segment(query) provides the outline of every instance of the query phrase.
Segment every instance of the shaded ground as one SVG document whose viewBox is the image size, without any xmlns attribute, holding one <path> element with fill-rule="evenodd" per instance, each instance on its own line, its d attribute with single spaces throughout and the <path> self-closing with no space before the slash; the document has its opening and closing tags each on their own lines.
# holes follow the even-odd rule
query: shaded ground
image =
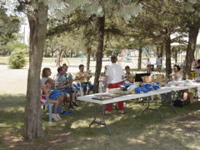
<svg viewBox="0 0 200 150">
<path fill-rule="evenodd" d="M 88 126 L 93 117 L 93 105 L 88 105 L 88 103 L 83 102 L 79 102 L 81 107 L 77 108 L 77 111 L 71 110 L 74 114 L 72 116 L 62 115 L 63 121 L 48 123 L 48 117 L 45 110 L 42 118 L 45 135 L 47 135 L 45 139 L 36 139 L 32 141 L 28 141 L 24 140 L 22 135 L 23 121 L 23 105 L 25 97 L 21 96 L 17 99 L 10 100 L 10 96 L 5 102 L 0 101 L 0 149 L 6 149 L 10 148 L 17 149 L 47 149 L 52 150 L 56 149 L 85 150 L 91 149 L 104 150 L 110 149 L 121 150 L 121 149 L 128 150 L 170 150 L 200 150 L 199 136 L 200 130 L 200 109 L 199 111 L 200 102 L 195 103 L 181 108 L 176 108 L 179 112 L 178 116 L 171 110 L 163 108 L 161 111 L 165 117 L 161 120 L 159 116 L 155 111 L 146 111 L 144 115 L 141 115 L 142 110 L 147 106 L 143 105 L 134 104 L 130 101 L 127 102 L 125 108 L 127 113 L 124 115 L 118 115 L 117 111 L 112 111 L 112 115 L 106 116 L 106 121 L 112 132 L 112 136 L 109 136 L 106 129 L 100 126 L 94 125 L 89 130 Z M 10 107 L 9 111 L 7 107 Z"/>
<path fill-rule="evenodd" d="M 0 149 L 47 149 L 52 150 L 56 149 L 85 150 L 89 149 L 102 150 L 112 149 L 115 150 L 160 150 L 200 150 L 200 109 L 200 103 L 198 102 L 187 106 L 183 108 L 178 108 L 179 114 L 177 115 L 173 112 L 164 108 L 162 111 L 164 115 L 164 119 L 160 119 L 157 113 L 149 111 L 142 115 L 141 113 L 145 106 L 132 104 L 132 100 L 126 103 L 126 115 L 119 115 L 114 110 L 110 116 L 106 116 L 106 120 L 113 134 L 110 137 L 105 129 L 95 125 L 89 130 L 88 126 L 93 117 L 93 105 L 88 103 L 80 102 L 79 103 L 81 107 L 77 108 L 77 112 L 73 110 L 73 116 L 62 116 L 63 120 L 59 122 L 48 123 L 48 116 L 43 112 L 43 125 L 45 134 L 47 135 L 45 139 L 36 139 L 32 141 L 27 141 L 23 139 L 22 133 L 24 110 L 27 76 L 28 68 L 12 70 L 8 69 L 6 65 L 0 65 L 0 78 L 1 82 L 0 87 Z M 56 67 L 50 66 L 54 73 L 56 73 Z M 76 67 L 72 67 L 70 71 L 75 73 Z"/>
</svg>

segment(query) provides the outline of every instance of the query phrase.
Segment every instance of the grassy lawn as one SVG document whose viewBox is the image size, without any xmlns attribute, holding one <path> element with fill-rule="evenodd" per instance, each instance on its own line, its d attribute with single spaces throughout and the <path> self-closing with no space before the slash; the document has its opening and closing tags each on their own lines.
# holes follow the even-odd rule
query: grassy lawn
<svg viewBox="0 0 200 150">
<path fill-rule="evenodd" d="M 146 107 L 147 105 L 138 104 L 133 100 L 126 101 L 125 107 L 126 115 L 119 115 L 117 111 L 113 110 L 111 115 L 106 116 L 106 121 L 112 133 L 110 137 L 105 127 L 98 125 L 92 125 L 90 129 L 88 127 L 93 118 L 93 104 L 84 102 L 77 102 L 81 106 L 76 108 L 76 110 L 71 110 L 74 115 L 61 115 L 63 121 L 49 123 L 48 120 L 47 110 L 43 110 L 42 117 L 43 128 L 46 135 L 46 139 L 36 139 L 32 141 L 27 141 L 23 139 L 24 110 L 26 93 L 27 75 L 28 68 L 18 69 L 8 69 L 6 65 L 7 63 L 7 59 L 0 59 L 0 70 L 2 70 L 0 77 L 1 78 L 0 91 L 0 150 L 8 150 L 12 149 L 21 150 L 34 150 L 38 149 L 59 150 L 115 150 L 191 150 L 200 150 L 200 138 L 199 134 L 200 128 L 200 110 L 199 112 L 200 102 L 188 105 L 182 108 L 177 108 L 179 114 L 175 114 L 174 111 L 168 108 L 162 108 L 161 111 L 164 117 L 162 120 L 156 111 L 146 111 L 142 116 L 142 112 Z M 52 59 L 45 59 L 45 63 L 51 63 Z M 100 104 L 98 109 L 101 109 Z M 66 110 L 68 107 L 66 104 Z"/>
<path fill-rule="evenodd" d="M 89 123 L 93 120 L 93 105 L 85 102 L 79 102 L 80 107 L 75 110 L 71 110 L 74 115 L 60 115 L 63 119 L 62 121 L 49 123 L 48 118 L 47 111 L 43 110 L 42 118 L 44 130 L 48 138 L 44 139 L 39 139 L 29 142 L 23 140 L 22 134 L 25 99 L 25 95 L 20 94 L 16 95 L 0 95 L 0 149 L 7 149 L 11 148 L 16 149 L 57 149 L 61 150 L 68 149 L 77 150 L 75 149 L 87 150 L 94 149 L 101 150 L 114 149 L 119 150 L 123 149 L 128 150 L 147 150 L 151 149 L 166 150 L 192 150 L 190 149 L 198 150 L 200 145 L 199 141 L 200 139 L 199 135 L 200 127 L 199 125 L 200 121 L 200 110 L 199 112 L 200 103 L 191 104 L 182 108 L 178 108 L 179 114 L 175 114 L 171 109 L 163 108 L 161 110 L 164 116 L 163 120 L 160 118 L 157 112 L 151 111 L 146 111 L 143 116 L 141 113 L 146 106 L 146 105 L 137 104 L 132 100 L 126 102 L 125 109 L 127 113 L 124 115 L 119 115 L 118 112 L 113 110 L 111 115 L 106 116 L 106 121 L 112 132 L 110 137 L 106 129 L 107 128 L 97 125 L 92 125 L 91 129 L 88 128 Z"/>
</svg>

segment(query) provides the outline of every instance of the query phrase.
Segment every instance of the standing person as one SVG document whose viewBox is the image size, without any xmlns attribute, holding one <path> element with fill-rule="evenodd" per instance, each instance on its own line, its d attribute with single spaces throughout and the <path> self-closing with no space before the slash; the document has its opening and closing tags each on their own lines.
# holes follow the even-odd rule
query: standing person
<svg viewBox="0 0 200 150">
<path fill-rule="evenodd" d="M 107 68 L 107 64 L 104 69 L 104 72 L 100 74 L 99 80 L 100 84 L 100 90 L 101 92 L 105 92 L 106 91 L 105 84 L 106 86 L 105 79 L 105 75 Z"/>
<path fill-rule="evenodd" d="M 117 64 L 116 65 L 117 60 L 117 56 L 112 54 L 111 59 L 112 64 L 107 67 L 105 83 L 106 83 L 108 88 L 111 89 L 118 88 L 120 84 L 121 85 L 123 84 L 124 74 L 122 67 Z M 119 112 L 120 114 L 124 114 L 124 102 L 122 101 L 120 102 L 118 102 L 118 106 Z M 109 114 L 109 111 L 113 110 L 112 109 L 112 104 L 106 104 L 105 114 Z"/>
<path fill-rule="evenodd" d="M 76 79 L 79 80 L 80 83 L 82 88 L 83 88 L 83 92 L 85 96 L 87 93 L 87 96 L 90 92 L 91 91 L 93 90 L 93 86 L 90 82 L 89 79 L 90 81 L 91 75 L 84 71 L 84 65 L 82 64 L 80 65 L 79 66 L 79 70 L 80 70 L 76 75 Z M 89 89 L 87 92 L 87 87 L 89 87 Z"/>
<path fill-rule="evenodd" d="M 198 59 L 197 62 L 196 66 L 194 70 L 195 70 L 197 74 L 196 79 L 198 81 L 200 81 L 200 59 Z"/>
<path fill-rule="evenodd" d="M 197 76 L 196 74 L 196 79 L 195 79 L 198 83 L 200 80 L 200 59 L 197 60 L 197 65 L 196 65 L 195 69 Z M 200 87 L 198 87 L 198 98 L 200 101 Z"/>
<path fill-rule="evenodd" d="M 162 59 L 159 55 L 156 60 L 156 63 L 158 71 L 160 72 L 162 68 Z"/>
<path fill-rule="evenodd" d="M 191 68 L 192 66 L 191 70 L 194 70 L 197 66 L 197 60 L 194 58 L 192 62 Z"/>
<path fill-rule="evenodd" d="M 146 65 L 151 65 L 151 63 L 150 58 L 147 58 Z"/>
</svg>

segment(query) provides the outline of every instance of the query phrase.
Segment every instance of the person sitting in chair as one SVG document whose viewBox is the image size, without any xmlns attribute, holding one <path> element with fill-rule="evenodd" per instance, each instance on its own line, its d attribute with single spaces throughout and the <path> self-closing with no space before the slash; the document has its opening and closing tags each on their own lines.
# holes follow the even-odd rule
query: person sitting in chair
<svg viewBox="0 0 200 150">
<path fill-rule="evenodd" d="M 44 85 L 45 81 L 51 76 L 51 72 L 52 73 L 50 68 L 43 68 L 42 73 L 42 78 L 40 79 L 41 85 Z"/>
<path fill-rule="evenodd" d="M 78 106 L 75 100 L 76 100 L 76 96 L 77 92 L 76 88 L 72 86 L 73 78 L 72 74 L 68 72 L 68 66 L 65 64 L 63 64 L 63 67 L 65 71 L 65 74 L 61 76 L 66 79 L 66 80 L 69 84 L 71 86 L 67 87 L 68 91 L 71 90 L 69 91 L 74 91 L 72 92 L 71 92 L 71 96 L 73 105 L 78 107 Z"/>
<path fill-rule="evenodd" d="M 125 83 L 129 84 L 133 84 L 134 82 L 134 75 L 130 72 L 130 68 L 131 67 L 127 66 L 125 68 Z"/>
<path fill-rule="evenodd" d="M 85 95 L 87 94 L 87 95 L 93 90 L 93 86 L 89 81 L 89 80 L 91 77 L 91 75 L 87 72 L 84 71 L 84 65 L 82 64 L 80 66 L 79 64 L 79 69 L 80 71 L 76 74 L 76 78 L 80 83 L 80 85 L 83 89 L 84 96 Z M 87 92 L 87 87 L 89 87 L 89 89 Z"/>
<path fill-rule="evenodd" d="M 154 76 L 154 73 L 152 71 L 151 65 L 147 65 L 147 67 L 145 73 L 150 73 L 150 76 Z"/>
<path fill-rule="evenodd" d="M 66 71 L 63 66 L 60 66 L 60 68 L 59 66 L 57 70 L 58 72 L 56 76 L 55 83 L 56 90 L 57 89 L 63 92 L 64 95 L 68 102 L 69 100 L 70 104 L 69 107 L 71 108 L 75 108 L 75 107 L 72 100 L 72 95 L 73 91 L 71 87 L 66 78 L 63 78 L 63 76 L 66 72 Z"/>
<path fill-rule="evenodd" d="M 62 120 L 58 113 L 57 112 L 58 105 L 61 104 L 63 97 L 62 98 L 62 93 L 60 92 L 61 93 L 57 92 L 57 93 L 54 92 L 55 93 L 53 97 L 52 93 L 53 94 L 53 91 L 51 90 L 54 86 L 54 80 L 50 78 L 49 77 L 41 87 L 41 92 L 43 95 L 47 95 L 50 99 L 49 98 L 49 103 L 53 103 L 54 104 L 53 115 L 52 113 L 52 118 L 56 121 Z M 40 102 L 42 103 L 46 103 L 46 101 L 47 101 L 45 96 L 42 96 Z"/>
<path fill-rule="evenodd" d="M 173 72 L 170 76 L 171 76 L 172 80 L 179 81 L 183 79 L 183 71 L 180 67 L 179 65 L 174 65 Z"/>
</svg>

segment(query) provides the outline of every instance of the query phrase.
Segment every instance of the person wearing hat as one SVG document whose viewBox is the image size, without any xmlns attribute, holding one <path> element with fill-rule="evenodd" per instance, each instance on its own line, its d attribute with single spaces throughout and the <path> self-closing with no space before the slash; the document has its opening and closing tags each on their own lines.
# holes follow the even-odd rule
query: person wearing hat
<svg viewBox="0 0 200 150">
<path fill-rule="evenodd" d="M 120 87 L 118 86 L 123 84 L 124 74 L 122 67 L 120 65 L 116 64 L 117 60 L 117 56 L 116 55 L 112 55 L 111 58 L 111 63 L 112 61 L 111 65 L 108 65 L 107 68 L 105 75 L 106 76 L 105 80 L 106 86 L 108 89 L 113 89 L 118 88 Z M 118 109 L 120 114 L 124 114 L 124 105 L 123 101 L 119 102 L 118 103 Z M 107 115 L 112 109 L 112 104 L 106 104 L 105 114 Z"/>
<path fill-rule="evenodd" d="M 132 73 L 130 72 L 130 68 L 131 67 L 127 66 L 125 68 L 125 83 L 130 84 L 134 83 L 134 77 Z"/>
</svg>

